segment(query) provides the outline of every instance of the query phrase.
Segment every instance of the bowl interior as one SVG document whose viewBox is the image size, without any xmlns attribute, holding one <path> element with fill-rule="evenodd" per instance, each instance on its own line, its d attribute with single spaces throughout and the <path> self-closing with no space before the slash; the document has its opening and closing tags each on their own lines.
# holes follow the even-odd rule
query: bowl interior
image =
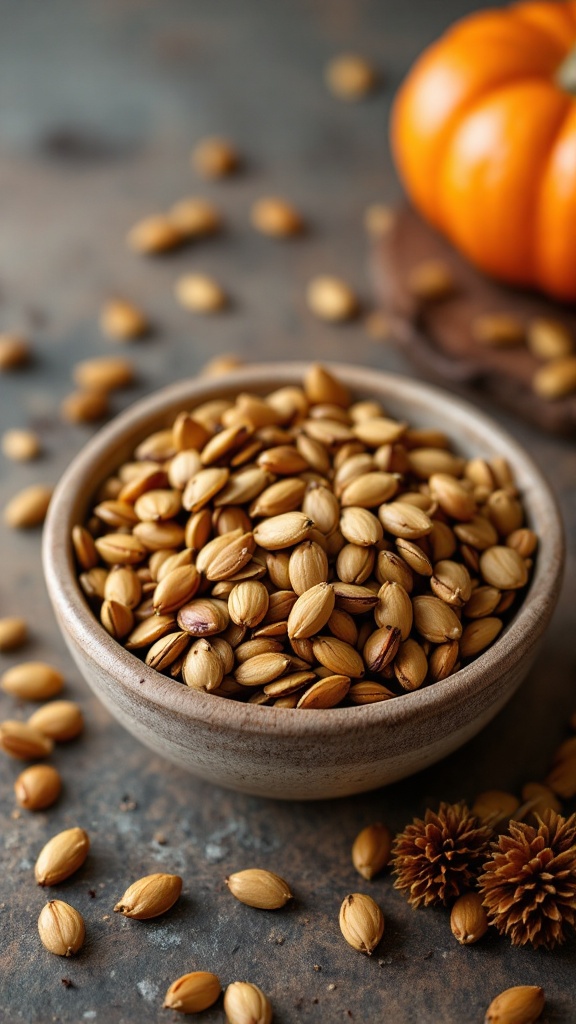
<svg viewBox="0 0 576 1024">
<path fill-rule="evenodd" d="M 98 432 L 71 464 L 56 488 L 46 523 L 44 538 L 44 567 L 49 590 L 65 627 L 94 659 L 113 670 L 122 683 L 155 702 L 172 704 L 181 713 L 214 721 L 222 715 L 253 731 L 267 730 L 274 718 L 283 731 L 324 730 L 336 728 L 352 715 L 380 719 L 388 724 L 423 712 L 433 702 L 465 699 L 483 686 L 492 685 L 495 671 L 519 657 L 529 629 L 542 631 L 549 619 L 559 586 L 563 562 L 563 538 L 559 513 L 547 482 L 528 454 L 499 426 L 468 403 L 434 387 L 396 375 L 341 364 L 329 365 L 330 370 L 347 384 L 355 398 L 377 398 L 392 416 L 409 421 L 410 426 L 436 428 L 448 433 L 455 450 L 466 456 L 503 457 L 510 463 L 525 506 L 527 521 L 539 536 L 539 548 L 530 585 L 517 612 L 494 645 L 467 666 L 445 680 L 379 704 L 294 714 L 288 709 L 247 705 L 194 691 L 149 668 L 109 636 L 88 607 L 77 581 L 70 539 L 71 526 L 85 521 L 93 496 L 102 482 L 123 462 L 131 458 L 135 445 L 151 432 L 170 425 L 178 412 L 214 398 L 233 397 L 243 390 L 261 394 L 289 384 L 299 384 L 309 364 L 302 363 L 252 365 L 220 378 L 194 378 L 174 384 L 138 402 Z"/>
</svg>

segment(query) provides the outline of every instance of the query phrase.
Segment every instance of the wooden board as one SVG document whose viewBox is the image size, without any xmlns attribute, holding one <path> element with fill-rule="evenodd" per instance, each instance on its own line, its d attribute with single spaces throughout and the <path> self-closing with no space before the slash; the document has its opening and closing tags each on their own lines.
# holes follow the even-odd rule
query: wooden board
<svg viewBox="0 0 576 1024">
<path fill-rule="evenodd" d="M 532 390 L 531 381 L 540 363 L 524 345 L 507 349 L 482 346 L 474 338 L 471 326 L 476 316 L 486 314 L 511 313 L 526 325 L 535 317 L 550 318 L 566 324 L 576 337 L 576 311 L 537 294 L 506 287 L 482 275 L 410 207 L 404 204 L 398 210 L 390 231 L 373 246 L 372 269 L 375 286 L 382 306 L 395 317 L 393 337 L 407 357 L 429 377 L 480 398 L 489 395 L 515 414 L 549 432 L 569 436 L 576 436 L 576 393 L 551 402 L 539 397 Z M 408 282 L 412 269 L 427 260 L 438 260 L 450 267 L 455 283 L 454 294 L 436 302 L 418 303 L 410 292 Z"/>
</svg>

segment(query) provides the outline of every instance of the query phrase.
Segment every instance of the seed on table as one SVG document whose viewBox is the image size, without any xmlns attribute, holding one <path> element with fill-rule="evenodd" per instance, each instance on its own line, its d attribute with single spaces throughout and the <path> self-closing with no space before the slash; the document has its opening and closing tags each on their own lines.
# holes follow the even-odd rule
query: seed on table
<svg viewBox="0 0 576 1024">
<path fill-rule="evenodd" d="M 266 910 L 273 910 L 280 909 L 293 897 L 288 885 L 281 877 L 267 870 L 261 869 L 247 869 L 232 874 L 225 879 L 226 884 L 234 897 L 241 902 L 251 907 Z"/>
<path fill-rule="evenodd" d="M 535 1024 L 541 1015 L 545 1004 L 544 990 L 538 986 L 516 986 L 505 990 L 493 999 L 488 1008 L 484 1020 L 484 1024 Z"/>
<path fill-rule="evenodd" d="M 272 1006 L 268 998 L 260 988 L 254 984 L 247 982 L 234 982 L 229 984 L 225 992 L 223 1006 L 226 1017 L 227 1024 L 271 1024 L 273 1016 Z"/>
<path fill-rule="evenodd" d="M 551 360 L 537 370 L 532 380 L 532 386 L 535 393 L 545 400 L 554 401 L 576 392 L 576 356 L 566 356 Z"/>
<path fill-rule="evenodd" d="M 513 816 L 520 806 L 520 802 L 514 794 L 498 790 L 488 790 L 478 795 L 475 800 L 471 809 L 473 815 L 491 824 L 507 821 Z"/>
<path fill-rule="evenodd" d="M 201 377 L 218 377 L 234 371 L 242 367 L 245 361 L 231 352 L 215 357 L 204 364 L 201 370 Z"/>
<path fill-rule="evenodd" d="M 33 528 L 42 524 L 45 518 L 52 495 L 52 488 L 45 485 L 38 484 L 30 486 L 20 491 L 10 499 L 4 508 L 3 518 L 6 525 L 18 529 L 26 529 Z"/>
<path fill-rule="evenodd" d="M 118 903 L 114 906 L 114 912 L 123 914 L 123 916 L 137 920 L 148 920 L 159 916 L 167 912 L 176 902 L 181 894 L 182 886 L 182 880 L 181 876 L 162 873 L 156 873 L 141 878 L 130 885 Z"/>
<path fill-rule="evenodd" d="M 112 299 L 105 303 L 100 314 L 100 331 L 106 337 L 115 341 L 124 341 L 134 339 L 145 335 L 149 329 L 149 324 L 147 318 L 139 308 L 126 300 L 120 299 Z"/>
<path fill-rule="evenodd" d="M 359 310 L 359 301 L 353 290 L 342 278 L 325 275 L 313 278 L 308 285 L 306 295 L 308 307 L 318 318 L 331 322 L 341 322 L 349 320 L 356 316 Z"/>
<path fill-rule="evenodd" d="M 422 262 L 413 267 L 409 274 L 407 284 L 410 292 L 414 298 L 422 302 L 431 302 L 440 301 L 452 297 L 457 289 L 456 281 L 450 268 L 443 261 L 431 259 Z"/>
<path fill-rule="evenodd" d="M 520 346 L 525 342 L 526 332 L 523 323 L 514 314 L 504 313 L 483 314 L 476 316 L 471 323 L 471 330 L 474 341 L 483 346 L 494 348 L 507 348 Z"/>
<path fill-rule="evenodd" d="M 364 227 L 368 235 L 374 238 L 380 238 L 388 234 L 395 225 L 396 215 L 392 207 L 382 203 L 372 203 L 365 209 L 363 219 Z"/>
<path fill-rule="evenodd" d="M 110 411 L 108 397 L 105 391 L 92 390 L 77 390 L 68 395 L 60 402 L 60 417 L 66 422 L 73 424 L 90 423 L 97 422 L 107 417 Z"/>
<path fill-rule="evenodd" d="M 219 178 L 229 176 L 238 169 L 240 161 L 239 154 L 233 145 L 226 139 L 214 136 L 201 139 L 194 147 L 191 158 L 194 169 L 204 178 Z"/>
<path fill-rule="evenodd" d="M 392 833 L 388 827 L 380 823 L 377 823 L 366 827 L 357 835 L 352 847 L 352 861 L 359 874 L 367 880 L 371 880 L 384 869 L 390 860 L 392 841 Z"/>
<path fill-rule="evenodd" d="M 87 391 L 110 391 L 127 387 L 134 381 L 134 370 L 132 362 L 122 357 L 107 356 L 86 360 L 76 363 L 73 369 L 73 378 L 78 387 Z"/>
<path fill-rule="evenodd" d="M 161 254 L 173 250 L 182 243 L 182 236 L 177 226 L 169 216 L 164 214 L 152 214 L 138 221 L 129 231 L 126 239 L 129 248 L 135 252 L 144 255 L 150 255 Z"/>
<path fill-rule="evenodd" d="M 209 972 L 197 971 L 182 976 L 174 981 L 167 990 L 163 1007 L 169 1009 L 186 1014 L 193 1014 L 202 1012 L 214 1004 L 221 994 L 221 985 L 217 976 Z"/>
<path fill-rule="evenodd" d="M 34 459 L 39 455 L 41 447 L 39 437 L 34 431 L 14 428 L 6 431 L 2 437 L 2 450 L 5 456 L 13 461 L 30 461 Z"/>
<path fill-rule="evenodd" d="M 544 318 L 536 318 L 528 324 L 527 343 L 529 349 L 536 358 L 547 361 L 569 356 L 574 350 L 574 337 L 572 333 L 562 322 Z"/>
<path fill-rule="evenodd" d="M 175 226 L 181 237 L 187 239 L 194 239 L 214 234 L 222 229 L 222 217 L 216 206 L 208 200 L 202 197 L 190 197 L 179 201 L 170 208 L 169 219 Z"/>
<path fill-rule="evenodd" d="M 38 930 L 42 944 L 50 952 L 57 955 L 68 957 L 78 952 L 85 942 L 85 925 L 82 915 L 73 907 L 61 900 L 51 900 L 43 908 L 38 919 Z"/>
<path fill-rule="evenodd" d="M 8 617 L 0 618 L 0 652 L 6 652 L 14 650 L 24 645 L 28 637 L 28 630 L 26 621 L 19 617 L 12 616 Z"/>
<path fill-rule="evenodd" d="M 31 661 L 17 664 L 6 670 L 0 678 L 0 686 L 8 693 L 22 700 L 39 701 L 46 700 L 56 695 L 61 691 L 64 684 L 64 677 L 59 670 L 45 662 Z"/>
<path fill-rule="evenodd" d="M 557 813 L 561 813 L 562 809 L 562 805 L 552 790 L 547 786 L 543 784 L 535 782 L 525 784 L 522 788 L 522 799 L 531 806 L 531 812 L 541 817 L 544 811 L 549 809 L 553 810 Z"/>
<path fill-rule="evenodd" d="M 62 786 L 62 780 L 57 770 L 52 765 L 32 765 L 21 772 L 14 782 L 14 789 L 17 802 L 22 807 L 28 810 L 42 810 L 52 805 L 57 799 L 60 794 Z"/>
<path fill-rule="evenodd" d="M 53 748 L 53 742 L 37 730 L 25 723 L 15 720 L 6 720 L 0 723 L 0 749 L 14 758 L 22 760 L 39 760 L 49 756 Z"/>
<path fill-rule="evenodd" d="M 251 223 L 256 230 L 263 234 L 275 237 L 289 237 L 301 233 L 303 229 L 303 220 L 300 214 L 294 206 L 285 200 L 275 197 L 264 197 L 254 202 L 250 214 Z"/>
<path fill-rule="evenodd" d="M 332 59 L 327 66 L 325 72 L 325 80 L 330 92 L 340 99 L 348 101 L 356 101 L 360 100 L 373 91 L 377 83 L 377 73 L 371 64 L 362 56 L 355 54 L 342 54 Z"/>
<path fill-rule="evenodd" d="M 189 310 L 200 313 L 212 313 L 220 310 L 227 306 L 229 301 L 225 291 L 215 279 L 207 275 L 195 273 L 185 275 L 178 279 L 175 285 L 175 295 L 180 305 Z"/>
<path fill-rule="evenodd" d="M 36 729 L 44 735 L 57 742 L 64 742 L 74 739 L 84 730 L 84 720 L 80 707 L 73 701 L 60 700 L 49 702 L 35 712 L 28 720 L 28 725 Z"/>
<path fill-rule="evenodd" d="M 8 332 L 0 333 L 0 372 L 18 368 L 28 363 L 31 355 L 30 345 L 26 339 L 20 335 Z"/>
<path fill-rule="evenodd" d="M 83 864 L 89 852 L 90 842 L 88 835 L 82 828 L 74 827 L 56 834 L 45 844 L 37 858 L 35 866 L 35 877 L 38 884 L 42 886 L 50 886 L 58 884 L 74 874 Z"/>
<path fill-rule="evenodd" d="M 345 897 L 340 909 L 339 921 L 342 934 L 348 944 L 358 951 L 370 956 L 381 940 L 384 932 L 385 923 L 382 911 L 372 898 L 364 894 L 354 893 Z"/>
<path fill-rule="evenodd" d="M 450 922 L 451 931 L 456 939 L 463 945 L 475 944 L 486 932 L 488 928 L 488 920 L 486 911 L 482 903 L 482 896 L 476 892 L 468 892 L 460 896 L 456 901 L 451 911 Z"/>
</svg>

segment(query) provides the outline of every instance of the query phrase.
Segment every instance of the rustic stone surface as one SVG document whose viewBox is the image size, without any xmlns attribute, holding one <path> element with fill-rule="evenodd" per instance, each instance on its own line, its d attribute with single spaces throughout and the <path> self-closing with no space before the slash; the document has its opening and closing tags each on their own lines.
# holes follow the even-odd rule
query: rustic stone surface
<svg viewBox="0 0 576 1024">
<path fill-rule="evenodd" d="M 28 329 L 37 354 L 33 366 L 0 378 L 0 432 L 17 425 L 39 430 L 47 455 L 33 466 L 0 464 L 0 502 L 33 481 L 53 482 L 93 429 L 61 425 L 58 402 L 70 389 L 70 369 L 76 360 L 111 352 L 97 330 L 100 301 L 119 290 L 146 310 L 156 325 L 156 335 L 130 348 L 140 371 L 138 386 L 113 398 L 115 408 L 199 366 L 216 353 L 235 349 L 249 358 L 316 356 L 399 369 L 397 356 L 364 338 L 361 323 L 344 328 L 319 324 L 304 307 L 305 282 L 316 272 L 339 273 L 368 297 L 361 215 L 366 203 L 395 195 L 384 132 L 389 94 L 420 47 L 472 4 L 448 0 L 440 6 L 373 3 L 273 4 L 170 0 L 75 5 L 55 0 L 50 4 L 5 4 L 1 51 L 5 80 L 14 86 L 3 98 L 2 318 L 4 326 Z M 58 634 L 41 580 L 39 535 L 14 534 L 1 527 L 0 613 L 25 615 L 34 634 L 22 657 L 52 660 L 67 672 L 66 693 L 86 710 L 87 733 L 53 756 L 66 784 L 60 801 L 49 811 L 15 817 L 12 784 L 21 766 L 3 760 L 0 781 L 0 1017 L 6 1021 L 126 1024 L 176 1018 L 160 1008 L 165 989 L 179 974 L 196 969 L 214 970 L 224 982 L 248 978 L 271 996 L 278 1024 L 391 1021 L 395 1024 L 456 1024 L 480 1019 L 494 994 L 513 984 L 541 984 L 547 996 L 546 1020 L 569 1024 L 574 1015 L 574 943 L 551 955 L 514 950 L 492 935 L 470 950 L 455 943 L 446 911 L 411 911 L 386 877 L 363 883 L 350 865 L 350 845 L 361 826 L 380 818 L 396 829 L 440 799 L 459 799 L 493 787 L 518 791 L 526 780 L 543 778 L 574 704 L 573 612 L 576 599 L 573 546 L 563 600 L 529 681 L 488 730 L 437 768 L 380 792 L 333 803 L 292 805 L 243 797 L 212 788 L 153 757 L 109 718 L 78 676 Z M 86 920 L 86 946 L 70 961 L 48 955 L 39 944 L 35 923 L 46 896 L 32 881 L 35 856 L 51 834 L 77 824 L 89 831 L 93 848 L 82 871 L 52 892 L 77 907 Z M 231 225 L 228 234 L 161 260 L 143 260 L 125 250 L 124 233 L 139 217 L 196 191 L 220 202 Z M 376 58 L 387 76 L 388 90 L 354 109 L 337 102 L 322 86 L 323 62 L 338 50 L 356 49 Z M 132 880 L 161 869 L 184 877 L 184 896 L 165 918 L 141 924 L 112 914 L 113 906 Z M 338 931 L 338 910 L 344 894 L 366 890 L 382 905 L 387 921 L 383 943 L 370 961 L 347 948 Z M 240 905 L 225 891 L 225 874 L 255 864 L 276 870 L 293 886 L 297 901 L 272 916 Z M 566 516 L 574 529 L 574 448 L 498 413 L 499 419 L 529 448 L 551 478 Z M 310 236 L 282 245 L 259 236 L 246 226 L 252 198 L 273 191 L 293 199 L 311 221 Z M 222 317 L 199 321 L 178 307 L 172 296 L 172 280 L 193 265 L 231 286 L 237 305 Z M 187 159 L 196 138 L 214 132 L 230 135 L 246 157 L 246 173 L 219 185 L 195 181 Z M 2 694 L 0 715 L 24 717 L 30 711 Z M 207 1024 L 222 1021 L 221 1005 L 202 1015 Z M 0 657 L 2 668 L 19 660 L 16 654 Z"/>
</svg>

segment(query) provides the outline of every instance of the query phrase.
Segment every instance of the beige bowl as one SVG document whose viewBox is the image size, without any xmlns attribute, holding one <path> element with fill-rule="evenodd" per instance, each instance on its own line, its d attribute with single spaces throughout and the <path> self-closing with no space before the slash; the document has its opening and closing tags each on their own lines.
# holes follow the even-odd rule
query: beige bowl
<svg viewBox="0 0 576 1024">
<path fill-rule="evenodd" d="M 516 616 L 498 641 L 475 661 L 446 680 L 386 702 L 366 706 L 306 711 L 247 705 L 193 690 L 145 666 L 107 634 L 86 604 L 77 581 L 70 540 L 71 526 L 83 522 L 98 485 L 130 456 L 137 442 L 152 431 L 169 425 L 178 411 L 215 397 L 232 396 L 243 389 L 261 393 L 302 380 L 306 364 L 290 363 L 251 366 L 217 379 L 191 379 L 166 388 L 142 400 L 101 430 L 72 462 L 55 491 L 44 531 L 43 558 L 47 585 L 61 630 L 77 666 L 96 694 L 127 729 L 156 752 L 204 778 L 233 789 L 262 796 L 293 799 L 317 799 L 352 794 L 390 783 L 431 765 L 469 740 L 497 714 L 527 675 L 558 597 L 563 565 L 563 539 L 560 515 L 547 483 L 527 453 L 495 423 L 468 404 L 440 390 L 403 377 L 345 365 L 331 367 L 357 397 L 380 399 L 391 414 L 417 425 L 446 430 L 464 455 L 504 456 L 511 465 L 522 493 L 530 524 L 541 539 L 532 582 Z"/>
</svg>

